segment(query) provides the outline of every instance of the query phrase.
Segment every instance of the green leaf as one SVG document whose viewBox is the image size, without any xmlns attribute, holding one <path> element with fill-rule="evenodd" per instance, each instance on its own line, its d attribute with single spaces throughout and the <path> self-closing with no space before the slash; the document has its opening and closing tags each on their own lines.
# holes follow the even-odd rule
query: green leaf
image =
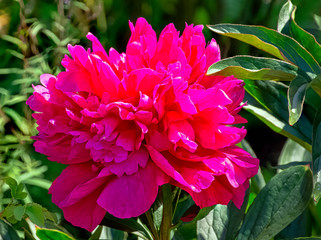
<svg viewBox="0 0 321 240">
<path fill-rule="evenodd" d="M 89 239 L 90 240 L 100 239 L 101 234 L 102 232 L 103 226 L 99 225 L 101 226 L 97 226 L 99 227 L 94 231 Z"/>
<path fill-rule="evenodd" d="M 321 238 L 321 237 L 298 237 L 298 238 L 284 239 L 287 240 L 320 240 Z"/>
<path fill-rule="evenodd" d="M 289 23 L 291 20 L 291 14 L 295 8 L 295 6 L 290 2 L 292 1 L 287 1 L 282 7 L 279 13 L 279 15 L 277 27 L 277 31 L 280 32 L 284 32 L 284 31 L 288 32 L 289 27 Z"/>
<path fill-rule="evenodd" d="M 149 233 L 143 225 L 139 223 L 136 219 L 132 218 L 126 219 L 120 219 L 115 217 L 110 214 L 107 213 L 101 223 L 101 225 L 102 225 L 116 229 L 131 233 L 144 237 L 145 239 L 149 239 L 150 238 L 150 234 Z"/>
<path fill-rule="evenodd" d="M 0 239 L 5 240 L 20 240 L 19 236 L 18 235 L 14 229 L 14 228 L 10 227 L 12 226 L 10 225 L 4 221 L 0 219 Z"/>
<path fill-rule="evenodd" d="M 298 26 L 294 19 L 295 19 L 295 15 L 296 7 L 290 2 L 292 1 L 288 1 L 288 2 L 284 4 L 280 12 L 280 17 L 278 27 L 278 31 L 282 33 L 286 34 L 292 37 L 306 49 L 315 59 L 320 65 L 321 62 L 321 46 L 316 40 L 314 36 L 300 27 L 301 26 Z M 280 21 L 282 22 L 280 25 Z"/>
<path fill-rule="evenodd" d="M 307 236 L 311 235 L 311 228 L 312 228 L 310 219 L 310 211 L 308 207 L 303 213 L 292 222 L 284 229 L 277 235 L 275 236 L 274 240 L 294 239 L 295 238 L 303 236 Z"/>
<path fill-rule="evenodd" d="M 298 69 L 297 66 L 290 64 L 286 62 L 275 59 L 269 58 L 246 56 L 234 56 L 236 57 L 227 58 L 215 63 L 208 68 L 207 75 L 211 75 L 228 76 L 232 75 L 237 78 L 243 79 L 260 80 L 290 81 L 296 77 Z"/>
<path fill-rule="evenodd" d="M 187 196 L 183 198 L 180 198 L 176 208 L 175 214 L 174 214 L 172 222 L 174 224 L 178 223 L 181 217 L 183 217 L 184 213 L 193 205 L 195 204 L 195 203 L 191 197 L 190 195 Z"/>
<path fill-rule="evenodd" d="M 237 238 L 237 240 L 245 240 L 249 239 L 268 240 L 272 238 L 283 229 L 304 211 L 310 199 L 313 188 L 313 183 L 312 174 L 309 168 L 302 166 L 297 166 L 285 170 L 273 177 L 257 196 L 247 213 Z"/>
<path fill-rule="evenodd" d="M 33 223 L 39 226 L 44 226 L 44 222 L 45 218 L 43 212 L 43 208 L 39 204 L 33 203 L 31 203 L 26 205 L 26 209 L 25 212 L 26 214 L 30 219 Z"/>
<path fill-rule="evenodd" d="M 12 119 L 15 123 L 19 129 L 23 134 L 28 135 L 30 134 L 30 128 L 25 118 L 21 116 L 21 115 L 11 108 L 3 108 L 3 110 L 8 116 L 12 118 Z"/>
<path fill-rule="evenodd" d="M 197 222 L 197 235 L 198 239 L 210 239 L 214 240 L 217 239 L 224 240 L 235 239 L 236 236 L 239 229 L 244 216 L 248 201 L 249 191 L 247 191 L 244 201 L 242 205 L 241 209 L 239 209 L 231 202 L 227 205 L 222 205 L 218 204 L 210 211 L 206 217 L 198 221 Z"/>
<path fill-rule="evenodd" d="M 314 199 L 317 203 L 320 200 L 321 196 L 321 106 L 317 112 L 313 126 L 313 130 L 312 151 L 313 165 L 314 183 L 315 181 L 314 190 Z"/>
<path fill-rule="evenodd" d="M 62 232 L 57 230 L 41 228 L 36 227 L 36 233 L 37 237 L 41 240 L 73 240 L 75 239 L 65 233 Z"/>
<path fill-rule="evenodd" d="M 290 139 L 287 139 L 286 143 L 284 145 L 278 160 L 278 166 L 286 165 L 290 163 L 297 162 L 303 162 L 304 164 L 311 163 L 312 161 L 311 153 L 301 146 L 301 145 Z"/>
<path fill-rule="evenodd" d="M 9 222 L 13 224 L 17 222 L 17 220 L 14 216 L 14 212 L 15 206 L 13 205 L 8 205 L 4 210 L 2 213 L 2 217 L 5 217 Z"/>
<path fill-rule="evenodd" d="M 16 190 L 18 185 L 16 180 L 10 177 L 7 177 L 3 178 L 3 181 L 8 185 L 11 190 L 11 196 L 14 198 L 16 194 Z"/>
<path fill-rule="evenodd" d="M 303 114 L 300 119 L 294 126 L 289 126 L 288 121 L 289 116 L 288 109 L 288 104 L 286 94 L 287 88 L 284 84 L 272 81 L 258 81 L 244 80 L 245 84 L 245 89 L 250 95 L 246 94 L 244 100 L 248 102 L 244 107 L 244 109 L 252 113 L 256 116 L 274 131 L 292 139 L 300 144 L 308 150 L 311 151 L 312 130 L 312 126 L 308 119 Z"/>
<path fill-rule="evenodd" d="M 22 200 L 26 198 L 28 194 L 25 192 L 23 192 L 24 186 L 24 184 L 20 183 L 19 183 L 17 187 L 16 192 L 15 199 Z"/>
<path fill-rule="evenodd" d="M 309 78 L 304 78 L 300 76 L 297 76 L 290 84 L 288 90 L 288 96 L 287 94 L 288 100 L 289 120 L 289 125 L 294 125 L 299 119 L 302 113 L 304 100 L 305 98 L 307 88 L 309 85 L 310 80 L 307 79 Z"/>
<path fill-rule="evenodd" d="M 8 35 L 3 35 L 0 37 L 4 40 L 16 45 L 17 46 L 24 51 L 26 51 L 28 46 L 27 45 L 26 43 L 25 43 L 20 39 L 19 38 Z"/>
<path fill-rule="evenodd" d="M 25 212 L 25 208 L 27 207 L 23 206 L 19 205 L 20 206 L 15 206 L 13 212 L 15 218 L 19 221 L 21 221 L 22 218 Z"/>
<path fill-rule="evenodd" d="M 319 75 L 313 79 L 310 84 L 310 86 L 321 98 L 321 75 Z"/>
<path fill-rule="evenodd" d="M 321 74 L 321 69 L 319 65 L 309 52 L 306 51 L 298 42 L 291 38 L 274 30 L 265 27 L 257 26 L 252 26 L 232 24 L 216 24 L 218 25 L 209 26 L 209 29 L 219 34 L 237 39 L 252 45 L 257 48 L 267 52 L 283 60 L 285 56 L 285 58 L 291 62 L 295 64 L 303 70 L 308 73 L 317 74 Z"/>
<path fill-rule="evenodd" d="M 172 238 L 172 240 L 195 240 L 197 239 L 196 230 L 196 224 L 193 220 L 192 222 L 184 223 L 179 226 L 174 232 L 174 234 Z"/>
</svg>

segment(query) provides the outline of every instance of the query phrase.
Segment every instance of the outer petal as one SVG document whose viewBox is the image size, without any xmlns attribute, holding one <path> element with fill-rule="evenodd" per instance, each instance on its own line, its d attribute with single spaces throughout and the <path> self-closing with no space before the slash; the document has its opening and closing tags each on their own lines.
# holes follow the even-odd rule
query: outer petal
<svg viewBox="0 0 321 240">
<path fill-rule="evenodd" d="M 73 205 L 66 207 L 62 207 L 64 214 L 65 219 L 74 225 L 77 226 L 84 228 L 91 232 L 98 226 L 104 217 L 106 213 L 107 212 L 96 203 L 97 199 L 99 196 L 101 189 L 97 189 L 96 191 L 87 196 L 83 198 L 78 202 Z"/>
<path fill-rule="evenodd" d="M 212 206 L 216 204 L 228 205 L 229 201 L 233 199 L 233 193 L 229 188 L 229 184 L 228 186 L 217 179 L 216 179 L 212 182 L 211 186 L 206 189 L 205 189 L 200 192 L 194 192 L 187 189 L 186 189 L 190 194 L 197 205 L 201 208 Z"/>
<path fill-rule="evenodd" d="M 102 190 L 102 185 L 106 179 L 98 180 L 94 180 L 99 174 L 98 168 L 90 163 L 86 163 L 73 165 L 68 166 L 53 183 L 48 192 L 52 195 L 52 201 L 60 207 L 64 212 L 65 218 L 74 225 L 87 229 L 88 231 L 92 231 L 101 221 L 105 214 L 105 210 L 98 206 L 96 202 L 98 197 Z"/>
<path fill-rule="evenodd" d="M 212 206 L 218 204 L 226 205 L 232 200 L 237 208 L 241 207 L 243 203 L 246 189 L 249 187 L 248 181 L 236 188 L 233 188 L 228 182 L 224 176 L 221 176 L 216 179 L 209 188 L 206 189 L 199 193 L 192 192 L 187 190 L 191 195 L 196 204 L 202 208 Z"/>
<path fill-rule="evenodd" d="M 136 217 L 147 211 L 155 200 L 158 192 L 158 187 L 168 182 L 169 178 L 152 162 L 150 161 L 145 168 L 139 169 L 138 172 L 132 175 L 124 175 L 109 182 L 98 199 L 97 203 L 112 215 L 119 218 L 127 218 Z"/>
</svg>

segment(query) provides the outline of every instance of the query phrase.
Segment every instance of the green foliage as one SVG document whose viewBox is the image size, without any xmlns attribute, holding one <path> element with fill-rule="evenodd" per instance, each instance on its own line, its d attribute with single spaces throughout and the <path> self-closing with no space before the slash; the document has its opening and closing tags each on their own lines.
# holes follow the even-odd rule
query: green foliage
<svg viewBox="0 0 321 240">
<path fill-rule="evenodd" d="M 247 192 L 245 199 L 241 208 L 240 209 L 236 208 L 232 202 L 227 205 L 216 205 L 206 216 L 206 217 L 197 221 L 197 235 L 198 239 L 235 239 L 239 230 L 245 214 L 245 212 L 248 202 L 249 193 Z"/>
<path fill-rule="evenodd" d="M 20 239 L 13 227 L 11 225 L 0 219 L 0 235 L 1 239 L 6 240 L 18 240 Z"/>
<path fill-rule="evenodd" d="M 279 60 L 268 58 L 255 57 L 245 56 L 237 56 L 235 57 L 227 58 L 215 63 L 208 68 L 207 74 L 214 76 L 228 76 L 232 75 L 237 78 L 256 80 L 264 80 L 285 81 L 289 81 L 293 80 L 296 76 L 298 71 L 297 67 L 291 64 Z"/>
<path fill-rule="evenodd" d="M 36 233 L 37 237 L 41 240 L 72 240 L 75 239 L 66 234 L 60 231 L 56 230 L 40 228 L 36 228 Z"/>
<path fill-rule="evenodd" d="M 272 178 L 257 196 L 248 211 L 244 219 L 244 221 L 237 237 L 238 240 L 247 239 L 270 239 L 273 237 L 290 223 L 304 211 L 310 199 L 312 193 L 313 187 L 312 173 L 307 167 L 301 166 L 296 166 L 283 171 Z"/>
</svg>

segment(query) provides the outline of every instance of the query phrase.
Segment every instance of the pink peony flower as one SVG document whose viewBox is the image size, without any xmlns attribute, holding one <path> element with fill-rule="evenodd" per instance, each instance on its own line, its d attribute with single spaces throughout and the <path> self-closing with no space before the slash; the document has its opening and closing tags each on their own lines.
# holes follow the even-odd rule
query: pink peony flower
<svg viewBox="0 0 321 240">
<path fill-rule="evenodd" d="M 126 53 L 119 53 L 112 47 L 107 54 L 96 37 L 90 33 L 86 36 L 92 43 L 92 49 L 85 50 L 82 46 L 68 46 L 71 56 L 65 56 L 61 64 L 67 69 L 56 77 L 48 74 L 41 75 L 42 86 L 34 86 L 35 93 L 26 101 L 31 109 L 37 112 L 32 115 L 37 120 L 39 135 L 34 137 L 36 151 L 48 156 L 49 160 L 69 165 L 54 182 L 49 191 L 52 195 L 52 201 L 63 210 L 65 218 L 73 224 L 91 231 L 102 221 L 106 211 L 118 218 L 127 218 L 139 216 L 149 209 L 157 196 L 159 186 L 168 183 L 180 187 L 191 195 L 196 204 L 202 208 L 216 204 L 227 204 L 232 200 L 238 208 L 242 205 L 245 192 L 249 185 L 249 179 L 257 173 L 259 161 L 235 145 L 245 137 L 246 129 L 232 126 L 247 121 L 238 115 L 241 108 L 240 104 L 244 96 L 243 82 L 233 77 L 217 77 L 204 75 L 209 66 L 220 59 L 220 49 L 213 38 L 207 46 L 202 32 L 203 26 L 187 25 L 181 36 L 171 23 L 161 33 L 158 40 L 154 31 L 144 18 L 139 18 L 135 26 L 129 22 L 132 34 L 127 45 Z"/>
</svg>

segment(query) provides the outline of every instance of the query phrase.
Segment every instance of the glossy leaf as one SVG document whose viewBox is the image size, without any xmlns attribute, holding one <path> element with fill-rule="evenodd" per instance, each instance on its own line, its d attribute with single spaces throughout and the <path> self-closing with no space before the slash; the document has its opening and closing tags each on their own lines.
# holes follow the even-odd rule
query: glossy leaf
<svg viewBox="0 0 321 240">
<path fill-rule="evenodd" d="M 319 65 L 309 52 L 301 46 L 298 42 L 291 38 L 272 29 L 260 26 L 251 26 L 232 24 L 219 24 L 215 25 L 209 26 L 210 30 L 211 30 L 219 34 L 237 39 L 252 45 L 257 48 L 267 52 L 281 59 L 287 59 L 291 62 L 295 64 L 299 67 L 306 72 L 313 74 L 317 74 L 321 73 L 321 69 Z"/>
<path fill-rule="evenodd" d="M 280 12 L 278 27 L 278 31 L 288 35 L 292 37 L 306 49 L 315 59 L 320 65 L 321 62 L 321 45 L 318 43 L 313 35 L 306 31 L 298 25 L 295 21 L 295 16 L 296 6 L 293 5 L 290 0 L 288 0 L 283 6 Z"/>
<path fill-rule="evenodd" d="M 289 120 L 289 125 L 294 125 L 299 119 L 302 113 L 303 109 L 303 105 L 305 98 L 307 87 L 309 86 L 309 82 L 308 78 L 304 78 L 300 76 L 297 76 L 290 84 L 288 90 L 288 96 L 287 94 L 288 100 Z"/>
<path fill-rule="evenodd" d="M 320 200 L 321 196 L 321 107 L 320 107 L 316 115 L 313 127 L 313 137 L 312 148 L 313 168 L 314 180 L 315 184 L 314 189 L 314 199 L 317 203 Z"/>
<path fill-rule="evenodd" d="M 215 63 L 208 68 L 207 75 L 211 75 L 228 76 L 232 75 L 237 78 L 243 79 L 260 80 L 290 81 L 296 77 L 298 69 L 296 66 L 276 59 L 268 58 L 257 57 L 247 56 L 234 56 L 236 57 L 227 58 Z"/>
<path fill-rule="evenodd" d="M 311 224 L 309 212 L 310 213 L 309 208 L 308 207 L 303 213 L 299 216 L 284 229 L 277 235 L 275 236 L 274 240 L 294 239 L 297 238 L 304 236 L 308 236 L 311 235 Z"/>
<path fill-rule="evenodd" d="M 304 115 L 300 119 L 293 127 L 288 124 L 288 104 L 286 96 L 287 87 L 284 84 L 272 81 L 257 81 L 245 80 L 245 90 L 251 95 L 250 97 L 247 93 L 244 100 L 248 102 L 243 108 L 252 113 L 256 116 L 274 131 L 292 139 L 300 144 L 308 150 L 311 151 L 312 125 Z"/>
<path fill-rule="evenodd" d="M 193 220 L 193 222 L 185 223 L 181 224 L 174 232 L 174 234 L 172 238 L 170 239 L 175 240 L 195 240 L 197 239 L 196 228 L 196 224 Z"/>
<path fill-rule="evenodd" d="M 75 239 L 71 237 L 65 233 L 62 232 L 57 230 L 41 228 L 36 227 L 36 233 L 37 237 L 41 240 L 73 240 Z"/>
<path fill-rule="evenodd" d="M 273 177 L 257 196 L 247 213 L 237 238 L 237 240 L 245 240 L 250 239 L 267 240 L 271 239 L 303 212 L 309 202 L 313 188 L 313 183 L 312 174 L 309 168 L 302 166 L 296 166 L 285 170 Z"/>
<path fill-rule="evenodd" d="M 234 204 L 231 202 L 227 205 L 222 205 L 218 204 L 210 211 L 206 217 L 202 219 L 197 222 L 197 235 L 198 239 L 203 240 L 207 239 L 220 240 L 224 240 L 235 239 L 236 236 L 239 229 L 244 216 L 248 201 L 249 193 L 248 190 L 241 209 L 236 208 Z"/>
<path fill-rule="evenodd" d="M 319 75 L 315 78 L 314 78 L 310 84 L 311 88 L 321 97 L 321 75 Z"/>
<path fill-rule="evenodd" d="M 0 239 L 7 240 L 18 240 L 20 239 L 18 235 L 14 229 L 9 224 L 4 221 L 0 219 Z"/>
<path fill-rule="evenodd" d="M 124 219 L 120 219 L 115 217 L 110 214 L 107 213 L 101 223 L 101 225 L 116 229 L 135 234 L 135 235 L 140 236 L 146 239 L 150 239 L 150 234 L 144 226 L 135 219 L 134 218 Z"/>
<path fill-rule="evenodd" d="M 289 24 L 291 20 L 291 13 L 294 11 L 295 7 L 291 2 L 292 1 L 287 1 L 282 7 L 280 10 L 279 15 L 277 27 L 277 31 L 285 34 L 289 32 Z"/>
<path fill-rule="evenodd" d="M 312 162 L 312 160 L 311 153 L 301 146 L 301 145 L 290 139 L 288 139 L 284 145 L 278 160 L 278 169 L 282 166 L 287 166 L 292 163 L 304 164 L 308 164 Z"/>
</svg>

